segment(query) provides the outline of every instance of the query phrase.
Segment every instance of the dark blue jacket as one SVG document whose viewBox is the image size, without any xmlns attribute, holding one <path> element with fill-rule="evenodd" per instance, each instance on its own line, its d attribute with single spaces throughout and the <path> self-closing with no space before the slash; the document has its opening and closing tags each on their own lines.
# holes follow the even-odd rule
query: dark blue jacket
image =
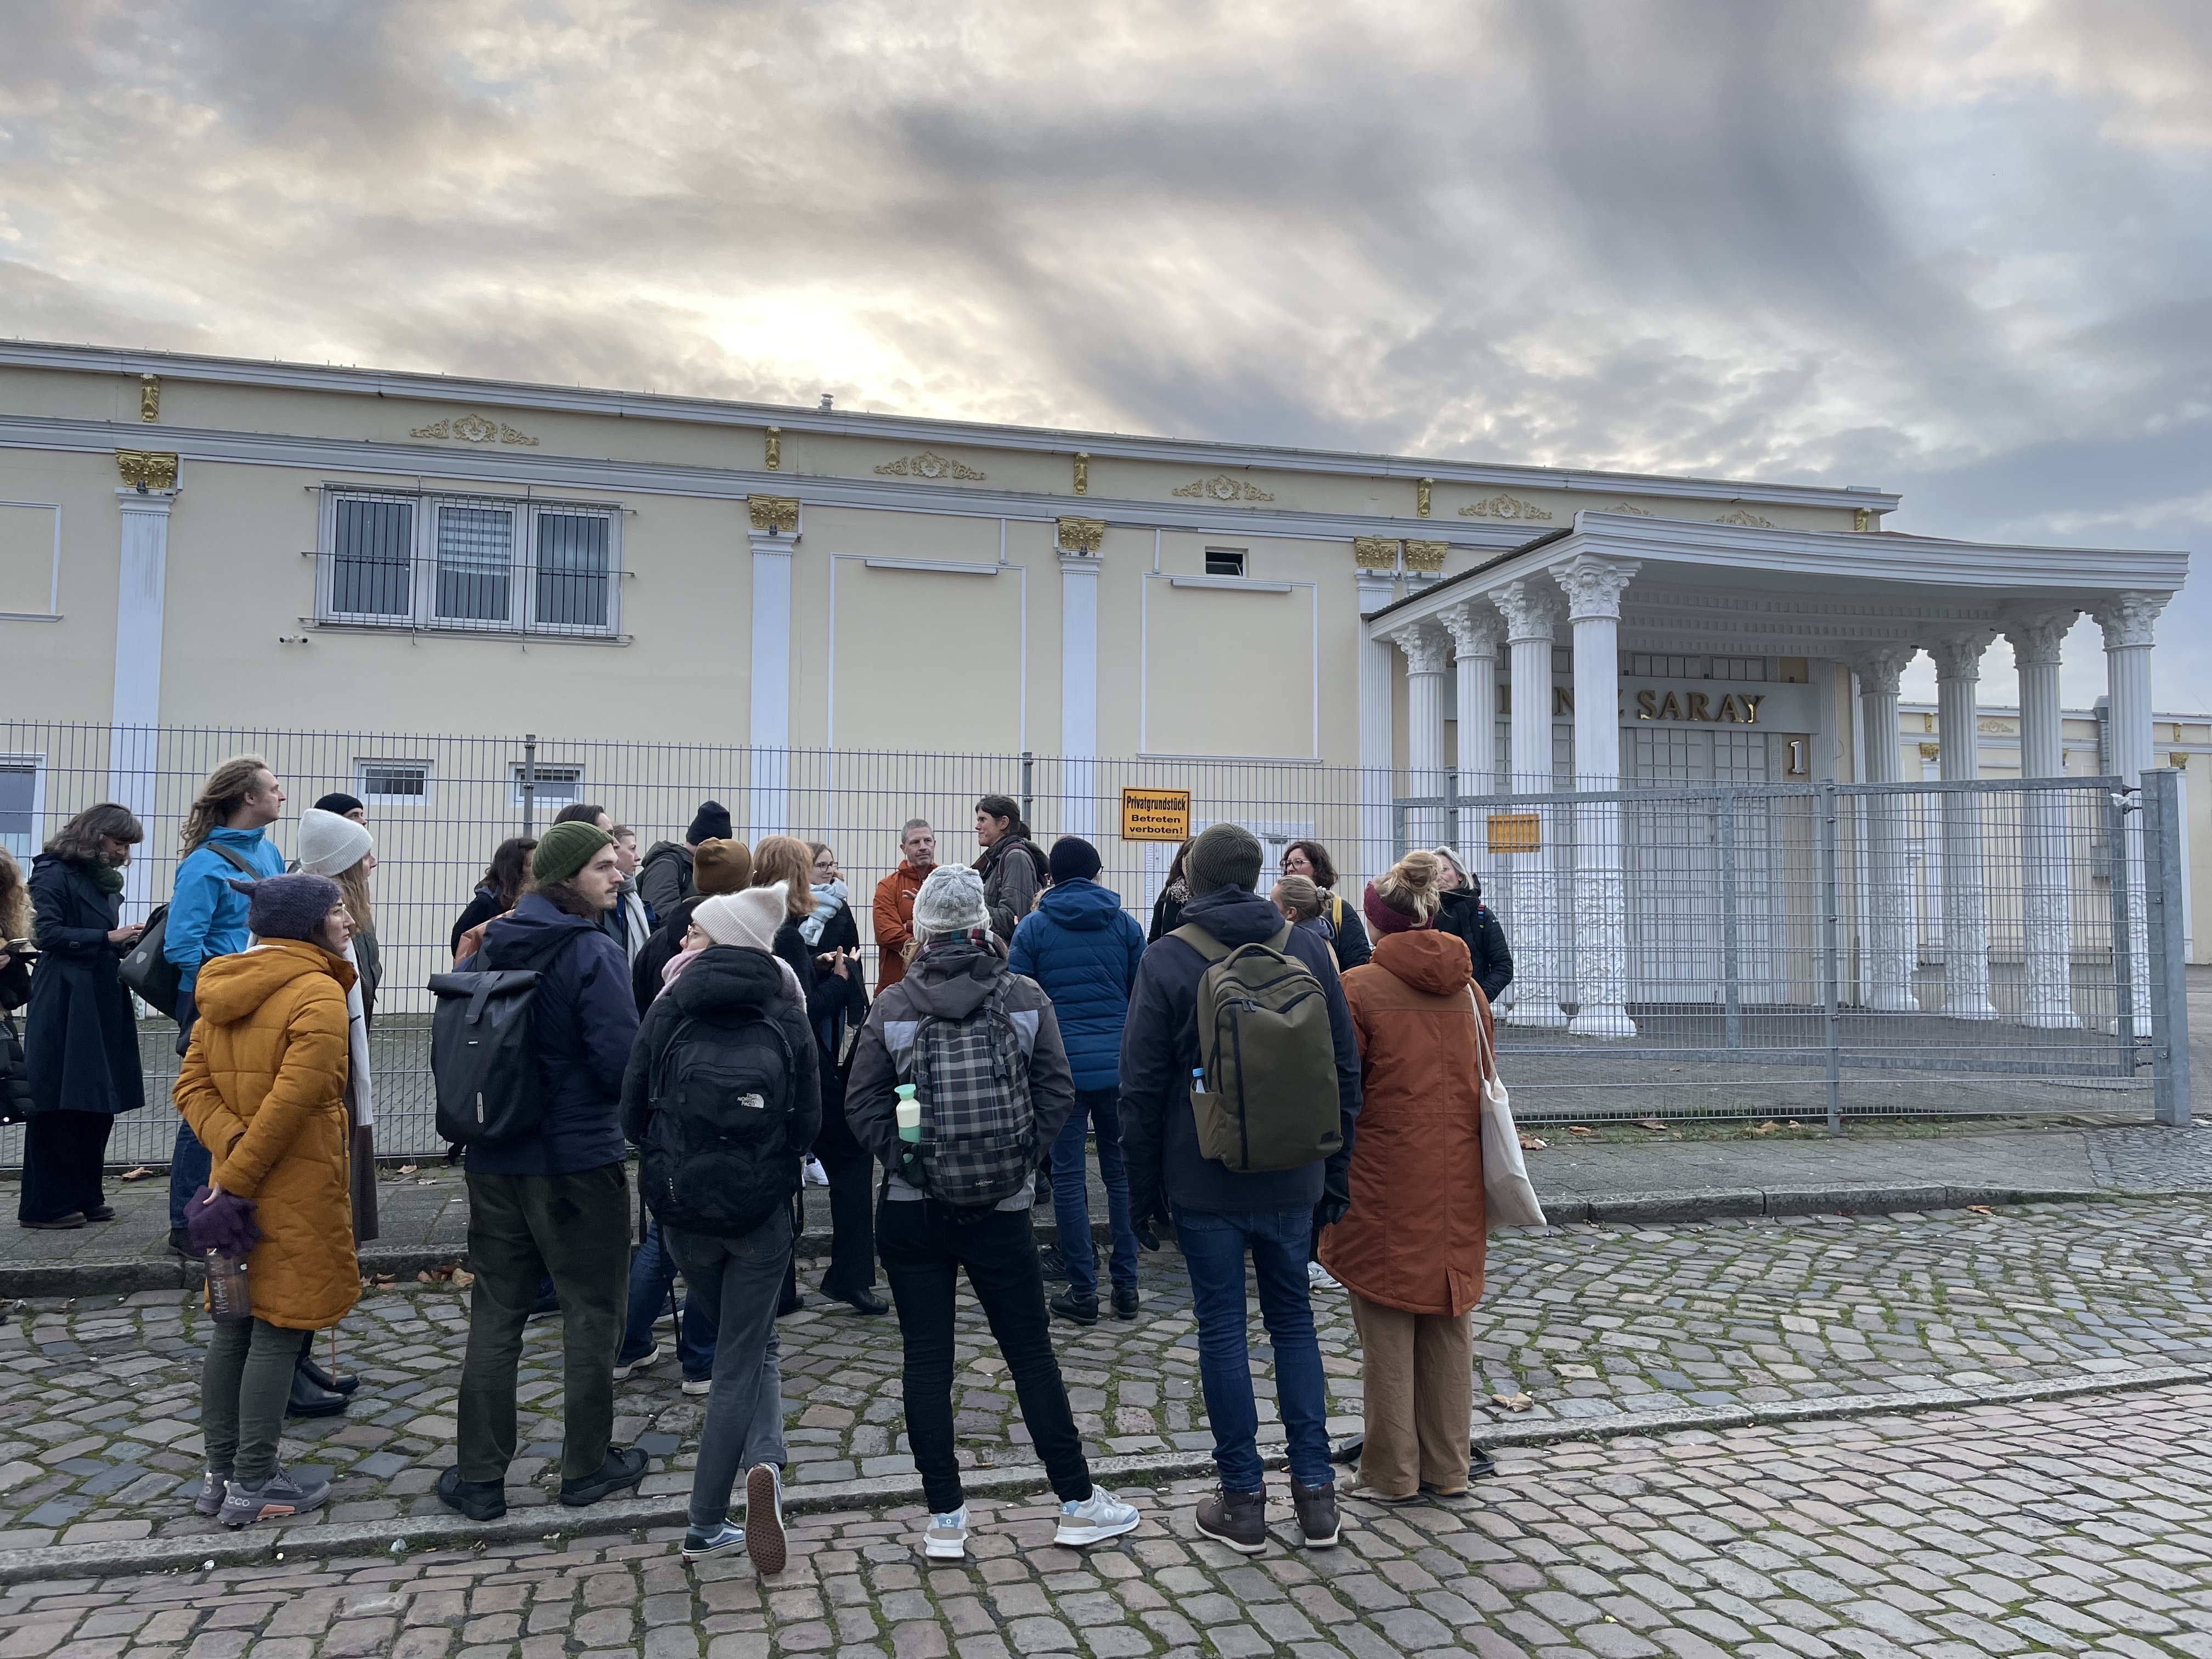
<svg viewBox="0 0 2212 1659">
<path fill-rule="evenodd" d="M 1077 879 L 1054 884 L 1042 895 L 1039 908 L 1022 920 L 1014 932 L 1009 958 L 1010 971 L 1035 979 L 1051 999 L 1078 1091 L 1107 1090 L 1118 1084 L 1120 1054 L 1130 996 L 1146 948 L 1144 931 L 1122 908 L 1119 894 L 1093 881 Z"/>
<path fill-rule="evenodd" d="M 1182 1207 L 1206 1212 L 1235 1213 L 1313 1206 L 1327 1191 L 1348 1196 L 1347 1173 L 1361 1098 L 1361 1068 L 1352 1019 L 1326 940 L 1312 929 L 1293 928 L 1286 949 L 1304 962 L 1324 988 L 1330 1014 L 1341 1112 L 1342 1147 L 1328 1159 L 1286 1171 L 1238 1174 L 1200 1154 L 1188 1091 L 1190 1075 L 1200 1060 L 1194 997 L 1206 960 L 1184 941 L 1165 936 L 1146 951 L 1133 989 L 1120 1060 L 1122 1134 L 1134 1216 L 1144 1217 L 1156 1211 L 1162 1194 Z M 1182 912 L 1182 925 L 1201 927 L 1222 944 L 1232 947 L 1272 939 L 1285 924 L 1267 898 L 1232 886 L 1190 899 Z"/>
<path fill-rule="evenodd" d="M 117 975 L 120 951 L 106 937 L 118 925 L 119 896 L 103 893 L 90 867 L 43 852 L 36 856 L 28 884 L 34 908 L 36 943 L 41 953 L 33 971 L 24 1036 L 32 1110 L 113 1114 L 137 1109 L 145 1103 L 137 1023 L 129 994 Z"/>
<path fill-rule="evenodd" d="M 626 955 L 594 922 L 565 913 L 542 895 L 527 894 L 486 931 L 483 951 L 456 964 L 456 972 L 534 965 L 544 974 L 533 1006 L 534 1029 L 538 1044 L 544 1121 L 540 1133 L 509 1146 L 468 1148 L 465 1168 L 482 1174 L 544 1176 L 578 1172 L 621 1162 L 625 1154 L 619 1107 L 624 1074 L 639 1024 Z"/>
</svg>

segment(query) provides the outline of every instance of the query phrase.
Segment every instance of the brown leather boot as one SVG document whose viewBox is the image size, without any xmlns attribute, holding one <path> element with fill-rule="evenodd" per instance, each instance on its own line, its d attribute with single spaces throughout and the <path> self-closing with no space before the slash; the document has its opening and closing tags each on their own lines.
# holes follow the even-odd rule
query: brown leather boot
<svg viewBox="0 0 2212 1659">
<path fill-rule="evenodd" d="M 1323 1548 L 1336 1546 L 1340 1534 L 1340 1516 L 1334 1483 L 1312 1489 L 1303 1486 L 1293 1477 L 1291 1483 L 1291 1498 L 1306 1548 Z"/>
<path fill-rule="evenodd" d="M 1202 1500 L 1196 1511 L 1196 1528 L 1204 1535 L 1221 1542 L 1240 1553 L 1255 1555 L 1264 1552 L 1267 1534 L 1264 1510 L 1264 1492 L 1234 1492 L 1224 1488 Z"/>
</svg>

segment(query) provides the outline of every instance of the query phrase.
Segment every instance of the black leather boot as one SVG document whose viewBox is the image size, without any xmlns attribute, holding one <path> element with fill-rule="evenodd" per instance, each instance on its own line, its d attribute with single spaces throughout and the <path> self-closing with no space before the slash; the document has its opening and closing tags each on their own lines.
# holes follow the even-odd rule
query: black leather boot
<svg viewBox="0 0 2212 1659">
<path fill-rule="evenodd" d="M 307 1373 L 308 1366 L 304 1359 L 295 1364 L 286 1413 L 289 1418 L 317 1418 L 343 1413 L 348 1402 L 346 1395 L 324 1388 Z"/>
</svg>

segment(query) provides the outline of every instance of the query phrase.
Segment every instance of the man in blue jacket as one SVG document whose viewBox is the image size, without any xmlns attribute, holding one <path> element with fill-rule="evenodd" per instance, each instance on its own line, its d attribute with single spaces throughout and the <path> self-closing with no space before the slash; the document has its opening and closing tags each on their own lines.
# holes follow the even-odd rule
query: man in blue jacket
<svg viewBox="0 0 2212 1659">
<path fill-rule="evenodd" d="M 1097 883 L 1102 859 L 1091 842 L 1064 836 L 1052 847 L 1048 865 L 1050 884 L 1014 932 L 1009 960 L 1010 971 L 1035 979 L 1052 1000 L 1073 1076 L 1076 1104 L 1051 1153 L 1055 1218 L 1070 1289 L 1050 1300 L 1052 1312 L 1083 1326 L 1096 1325 L 1099 1313 L 1097 1279 L 1087 1198 L 1085 1131 L 1095 1127 L 1102 1180 L 1107 1192 L 1111 1235 L 1112 1304 L 1116 1318 L 1133 1319 L 1138 1312 L 1137 1238 L 1132 1224 L 1120 1120 L 1120 1052 L 1130 994 L 1146 946 L 1144 932 L 1123 909 L 1119 894 Z"/>
<path fill-rule="evenodd" d="M 531 968 L 541 974 L 533 1008 L 543 1114 L 538 1132 L 510 1145 L 469 1147 L 464 1162 L 470 1209 L 467 1251 L 473 1273 L 470 1336 L 459 1391 L 456 1464 L 439 1474 L 439 1498 L 474 1520 L 505 1515 L 504 1478 L 516 1450 L 516 1384 L 524 1329 L 550 1273 L 564 1316 L 562 1503 L 584 1505 L 639 1483 L 648 1461 L 641 1449 L 612 1448 L 614 1363 L 626 1302 L 629 1212 L 619 1097 L 638 1022 L 624 951 L 599 926 L 621 883 L 611 836 L 592 823 L 568 822 L 550 827 L 532 856 L 535 888 L 488 927 L 482 951 L 457 963 L 455 972 Z"/>
<path fill-rule="evenodd" d="M 265 833 L 280 816 L 286 798 L 263 757 L 248 753 L 226 760 L 206 779 L 189 811 L 181 836 L 185 854 L 178 867 L 163 937 L 163 955 L 180 971 L 177 1054 L 185 1054 L 196 1017 L 194 991 L 199 969 L 208 959 L 246 951 L 249 943 L 248 899 L 230 885 L 231 881 L 283 875 L 286 861 Z M 193 1255 L 185 1229 L 186 1203 L 210 1178 L 211 1156 L 180 1119 L 173 1148 L 169 1188 L 170 1249 L 180 1255 Z"/>
<path fill-rule="evenodd" d="M 1349 1204 L 1348 1168 L 1360 1100 L 1360 1066 L 1352 1019 L 1327 943 L 1309 930 L 1291 928 L 1257 886 L 1263 857 L 1260 842 L 1239 825 L 1215 824 L 1196 838 L 1184 866 L 1190 896 L 1181 918 L 1228 948 L 1272 941 L 1304 963 L 1322 987 L 1329 1012 L 1343 1144 L 1334 1155 L 1289 1170 L 1241 1174 L 1201 1155 L 1188 1091 L 1200 1055 L 1195 999 L 1207 961 L 1197 948 L 1170 933 L 1146 952 L 1135 982 L 1120 1058 L 1123 1131 L 1134 1219 L 1141 1226 L 1167 1207 L 1190 1276 L 1199 1328 L 1200 1376 L 1222 1487 L 1197 1510 L 1198 1530 L 1246 1554 L 1265 1550 L 1264 1486 L 1249 1362 L 1243 1261 L 1249 1252 L 1273 1356 L 1279 1410 L 1287 1434 L 1293 1504 L 1306 1546 L 1319 1548 L 1336 1542 L 1339 1520 L 1327 1437 L 1325 1383 L 1311 1311 L 1306 1266 L 1311 1227 L 1340 1219 Z"/>
</svg>

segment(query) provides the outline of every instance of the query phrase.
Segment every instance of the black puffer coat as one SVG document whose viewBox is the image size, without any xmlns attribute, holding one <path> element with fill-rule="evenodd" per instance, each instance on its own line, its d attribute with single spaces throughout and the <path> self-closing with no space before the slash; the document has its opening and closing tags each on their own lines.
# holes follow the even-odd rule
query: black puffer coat
<svg viewBox="0 0 2212 1659">
<path fill-rule="evenodd" d="M 1514 963 L 1503 928 L 1492 912 L 1481 902 L 1480 884 L 1470 877 L 1468 886 L 1445 891 L 1443 907 L 1434 921 L 1437 930 L 1460 937 L 1468 948 L 1474 975 L 1486 999 L 1493 1002 L 1514 979 Z"/>
<path fill-rule="evenodd" d="M 143 1107 L 144 1096 L 136 1021 L 129 994 L 117 975 L 121 951 L 106 935 L 119 925 L 120 895 L 104 893 L 90 867 L 43 853 L 35 859 L 28 885 L 34 908 L 36 942 L 41 953 L 33 972 L 25 1035 L 33 1111 L 66 1110 L 116 1115 Z"/>
</svg>

